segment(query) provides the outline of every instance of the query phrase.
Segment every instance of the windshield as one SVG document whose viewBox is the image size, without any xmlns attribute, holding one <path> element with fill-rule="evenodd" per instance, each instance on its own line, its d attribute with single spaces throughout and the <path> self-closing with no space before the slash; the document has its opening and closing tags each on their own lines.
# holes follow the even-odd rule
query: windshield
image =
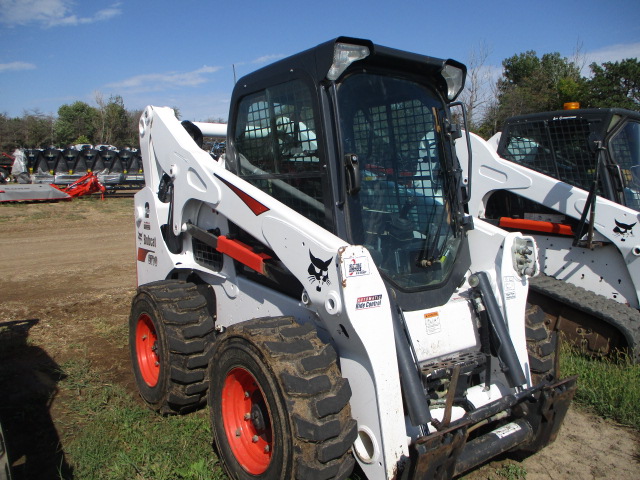
<svg viewBox="0 0 640 480">
<path fill-rule="evenodd" d="M 624 196 L 626 205 L 636 211 L 640 211 L 640 122 L 629 121 L 610 141 L 610 152 L 614 161 L 619 165 L 624 183 Z"/>
<path fill-rule="evenodd" d="M 435 286 L 446 280 L 452 268 L 460 243 L 460 235 L 456 235 L 455 219 L 450 212 L 459 210 L 451 207 L 456 198 L 452 175 L 442 175 L 446 171 L 453 172 L 449 150 L 446 157 L 442 139 L 443 103 L 430 89 L 415 82 L 387 76 L 359 73 L 346 78 L 337 91 L 343 154 L 357 154 L 361 179 L 361 191 L 347 198 L 350 231 L 353 243 L 362 244 L 368 249 L 382 274 L 395 285 L 405 290 L 418 289 Z"/>
<path fill-rule="evenodd" d="M 556 119 L 545 119 L 528 121 L 509 125 L 505 130 L 498 153 L 501 157 L 528 168 L 552 177 L 561 179 L 568 184 L 576 186 L 585 190 L 590 190 L 593 182 L 597 159 L 597 155 L 590 148 L 590 132 L 589 121 L 584 118 L 575 117 L 567 118 L 563 117 Z M 602 189 L 600 185 L 598 192 L 602 195 Z"/>
</svg>

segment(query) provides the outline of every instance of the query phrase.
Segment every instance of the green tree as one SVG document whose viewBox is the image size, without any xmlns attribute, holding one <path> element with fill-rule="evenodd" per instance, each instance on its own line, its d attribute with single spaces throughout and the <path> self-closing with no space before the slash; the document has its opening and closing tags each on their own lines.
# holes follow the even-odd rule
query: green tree
<svg viewBox="0 0 640 480">
<path fill-rule="evenodd" d="M 142 116 L 143 110 L 133 110 L 131 111 L 127 111 L 127 135 L 124 140 L 121 146 L 125 147 L 133 147 L 138 148 L 139 140 L 139 125 L 140 117 Z"/>
<path fill-rule="evenodd" d="M 503 62 L 504 71 L 503 79 L 499 80 L 499 93 L 498 98 L 501 109 L 506 112 L 508 116 L 539 111 L 561 109 L 564 102 L 569 101 L 580 89 L 581 79 L 579 67 L 558 53 L 545 54 L 539 59 L 533 50 L 525 53 L 511 57 Z"/>
<path fill-rule="evenodd" d="M 640 110 L 640 63 L 637 58 L 630 58 L 617 62 L 606 62 L 601 65 L 594 63 L 590 65 L 592 76 L 587 82 L 587 92 L 583 107 L 615 107 Z"/>
<path fill-rule="evenodd" d="M 37 110 L 26 111 L 21 118 L 22 137 L 19 143 L 23 146 L 30 148 L 39 148 L 48 146 L 54 143 L 53 135 L 54 131 L 54 124 L 55 120 L 53 114 L 45 114 Z"/>
<path fill-rule="evenodd" d="M 8 153 L 11 153 L 16 147 L 21 146 L 22 134 L 21 136 L 22 129 L 20 120 L 15 118 L 10 118 L 5 112 L 0 115 L 0 151 Z"/>
<path fill-rule="evenodd" d="M 580 69 L 576 63 L 561 56 L 558 52 L 545 54 L 539 57 L 535 51 L 528 51 L 508 58 L 503 61 L 503 75 L 497 82 L 497 103 L 491 108 L 487 108 L 482 122 L 478 129 L 483 134 L 489 136 L 496 132 L 501 126 L 505 119 L 511 116 L 535 112 L 561 109 L 565 102 L 578 100 L 584 90 L 584 80 L 580 74 Z"/>
<path fill-rule="evenodd" d="M 96 102 L 98 105 L 98 114 L 96 118 L 96 143 L 118 146 L 127 142 L 130 137 L 129 120 L 122 97 L 118 95 L 111 96 L 108 102 L 104 101 L 101 94 L 99 92 L 96 96 Z"/>
<path fill-rule="evenodd" d="M 72 143 L 73 145 L 84 144 L 90 144 L 92 143 L 90 139 L 86 136 L 85 135 L 81 135 L 75 139 Z"/>
<path fill-rule="evenodd" d="M 59 146 L 73 144 L 79 137 L 83 136 L 87 138 L 92 142 L 96 130 L 95 125 L 97 113 L 95 108 L 82 101 L 77 101 L 70 105 L 62 105 L 58 110 L 58 117 L 55 124 L 55 137 Z"/>
<path fill-rule="evenodd" d="M 499 82 L 500 88 L 505 88 L 509 85 L 516 85 L 520 84 L 533 75 L 540 67 L 541 62 L 535 51 L 528 51 L 513 56 L 506 59 L 502 62 L 503 70 L 503 79 Z"/>
</svg>

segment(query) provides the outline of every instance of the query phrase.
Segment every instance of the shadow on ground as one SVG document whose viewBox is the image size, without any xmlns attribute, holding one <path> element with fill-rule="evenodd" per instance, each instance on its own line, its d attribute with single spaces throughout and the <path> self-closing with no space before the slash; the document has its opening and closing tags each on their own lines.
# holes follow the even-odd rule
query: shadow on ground
<svg viewBox="0 0 640 480">
<path fill-rule="evenodd" d="M 0 322 L 0 419 L 3 427 L 9 460 L 12 466 L 13 480 L 73 479 L 73 471 L 66 461 L 59 438 L 50 414 L 50 406 L 58 391 L 57 383 L 65 377 L 59 367 L 43 349 L 29 344 L 28 340 L 29 330 L 39 322 L 38 318 L 20 321 Z"/>
</svg>

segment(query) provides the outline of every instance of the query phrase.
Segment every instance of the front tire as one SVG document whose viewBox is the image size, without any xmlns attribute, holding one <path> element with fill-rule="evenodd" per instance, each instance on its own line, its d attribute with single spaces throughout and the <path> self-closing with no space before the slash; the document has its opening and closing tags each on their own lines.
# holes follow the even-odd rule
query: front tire
<svg viewBox="0 0 640 480">
<path fill-rule="evenodd" d="M 213 345 L 214 321 L 208 310 L 206 300 L 198 291 L 196 285 L 178 280 L 167 280 L 141 286 L 133 300 L 129 324 L 129 343 L 135 381 L 141 396 L 151 408 L 163 414 L 185 413 L 205 405 L 207 385 L 206 370 Z"/>
<path fill-rule="evenodd" d="M 357 435 L 356 422 L 351 418 L 349 402 L 351 392 L 348 382 L 341 377 L 337 364 L 337 357 L 332 347 L 320 341 L 311 325 L 299 325 L 291 316 L 251 320 L 230 328 L 218 339 L 209 374 L 209 400 L 212 428 L 220 459 L 229 477 L 236 480 L 347 479 L 355 463 L 349 450 Z"/>
</svg>

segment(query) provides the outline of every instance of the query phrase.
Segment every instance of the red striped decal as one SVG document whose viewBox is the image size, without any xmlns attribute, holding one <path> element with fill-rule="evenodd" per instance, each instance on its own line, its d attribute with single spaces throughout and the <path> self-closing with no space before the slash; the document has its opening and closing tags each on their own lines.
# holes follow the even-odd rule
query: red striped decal
<svg viewBox="0 0 640 480">
<path fill-rule="evenodd" d="M 145 262 L 147 254 L 154 251 L 139 247 L 138 249 L 137 256 L 137 260 L 143 262 Z"/>
<path fill-rule="evenodd" d="M 570 225 L 561 224 L 552 222 L 523 219 L 516 219 L 505 217 L 501 217 L 499 223 L 499 227 L 532 231 L 536 231 L 557 234 L 571 236 L 575 235 L 574 234 Z"/>
<path fill-rule="evenodd" d="M 257 216 L 269 210 L 269 208 L 265 206 L 243 191 L 236 186 L 232 184 L 226 180 L 217 175 L 214 175 L 224 183 L 250 208 L 253 213 Z"/>
</svg>

